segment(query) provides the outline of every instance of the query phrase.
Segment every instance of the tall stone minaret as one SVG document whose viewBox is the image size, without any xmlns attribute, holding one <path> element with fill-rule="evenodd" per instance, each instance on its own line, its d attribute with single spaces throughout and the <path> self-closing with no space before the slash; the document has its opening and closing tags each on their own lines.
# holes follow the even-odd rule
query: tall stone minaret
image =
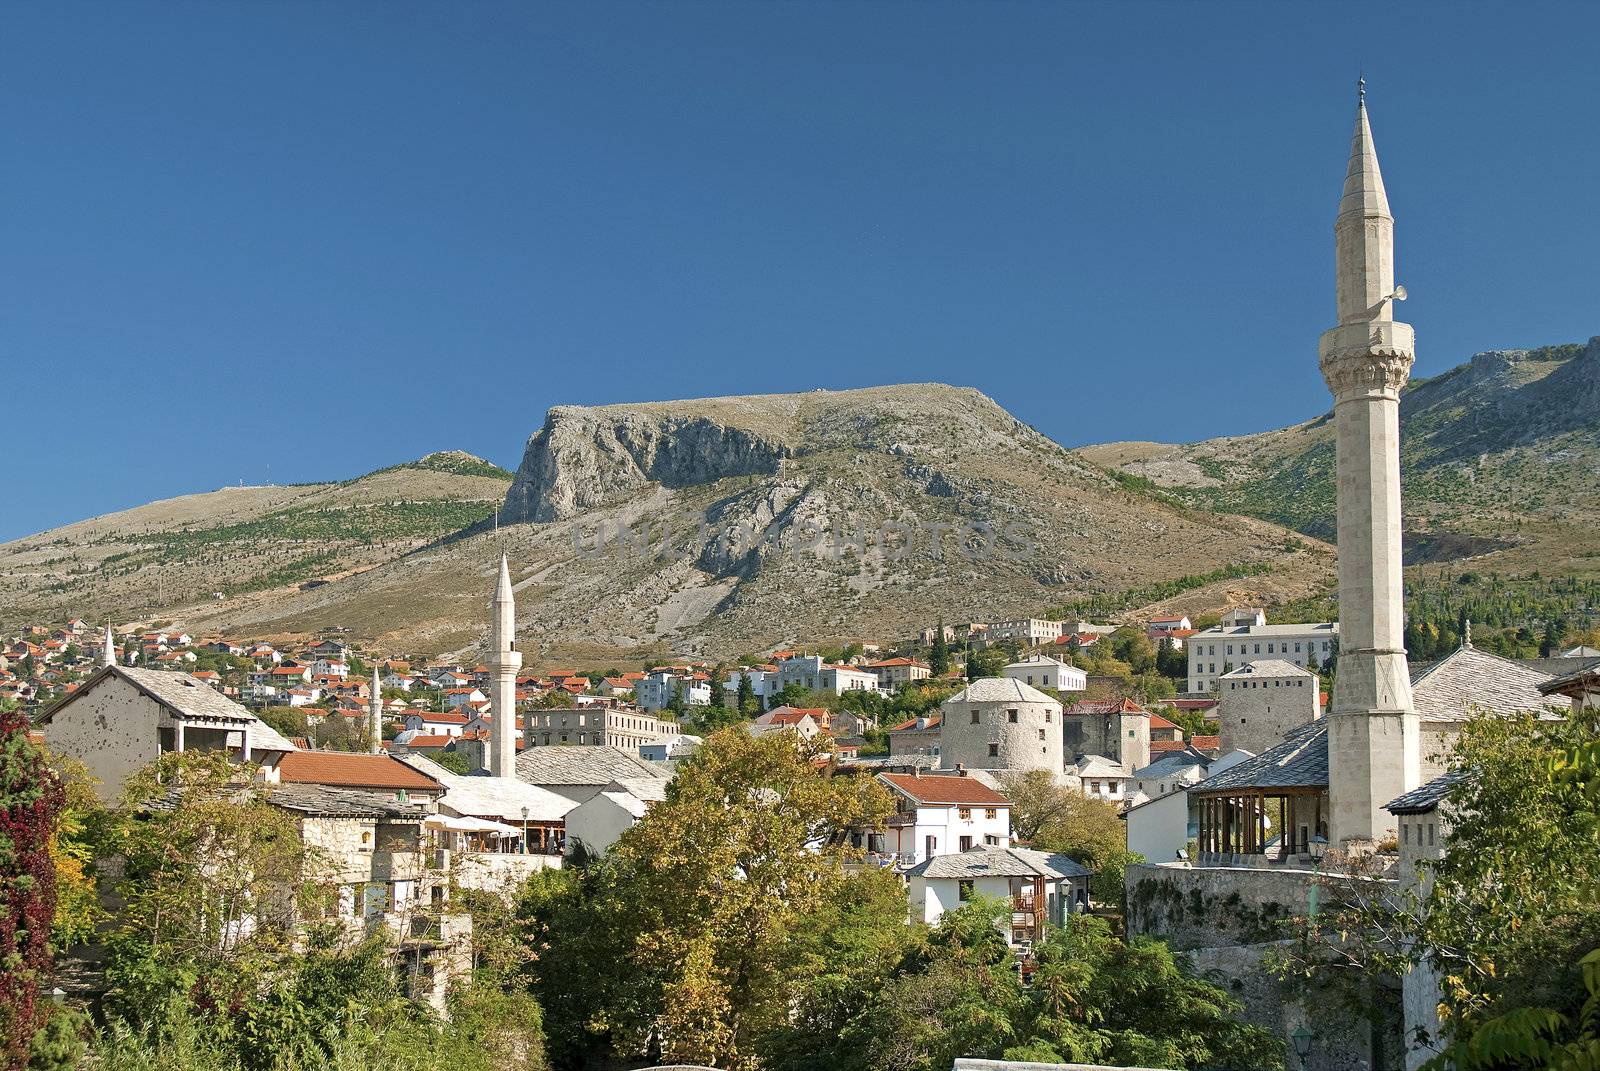
<svg viewBox="0 0 1600 1071">
<path fill-rule="evenodd" d="M 102 657 L 103 665 L 113 666 L 118 664 L 118 657 L 112 627 L 108 624 L 105 630 Z"/>
<path fill-rule="evenodd" d="M 515 777 L 516 747 L 516 678 L 522 662 L 522 654 L 515 649 L 515 604 L 506 556 L 502 553 L 497 586 L 492 605 L 491 652 L 488 667 L 492 677 L 491 707 L 493 716 L 489 752 L 489 773 L 499 777 Z"/>
<path fill-rule="evenodd" d="M 1420 777 L 1419 724 L 1414 712 L 1403 640 L 1404 629 L 1398 415 L 1400 394 L 1414 360 L 1412 326 L 1394 320 L 1394 229 L 1365 107 L 1363 81 L 1345 184 L 1335 225 L 1338 326 L 1321 335 L 1320 368 L 1333 397 L 1336 430 L 1338 577 L 1340 632 L 1336 682 L 1329 719 L 1330 840 L 1333 845 L 1355 847 L 1382 839 L 1396 824 L 1383 805 L 1418 784 Z"/>
<path fill-rule="evenodd" d="M 375 661 L 369 697 L 368 716 L 368 726 L 371 753 L 376 754 L 381 751 L 382 733 L 382 705 L 380 667 Z"/>
</svg>

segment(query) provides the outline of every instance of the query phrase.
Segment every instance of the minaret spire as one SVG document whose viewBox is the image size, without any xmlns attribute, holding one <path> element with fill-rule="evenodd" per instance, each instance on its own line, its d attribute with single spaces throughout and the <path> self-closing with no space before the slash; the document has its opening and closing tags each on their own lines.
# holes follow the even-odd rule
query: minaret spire
<svg viewBox="0 0 1600 1071">
<path fill-rule="evenodd" d="M 370 750 L 372 754 L 377 754 L 381 751 L 382 733 L 382 706 L 380 667 L 375 660 L 369 697 L 368 719 L 369 723 Z"/>
<path fill-rule="evenodd" d="M 109 623 L 106 627 L 103 644 L 102 659 L 104 665 L 111 666 L 118 664 L 118 660 L 112 627 Z"/>
<path fill-rule="evenodd" d="M 1330 842 L 1378 843 L 1394 825 L 1384 805 L 1420 781 L 1419 725 L 1414 710 L 1404 647 L 1402 531 L 1398 412 L 1400 395 L 1414 360 L 1412 327 L 1394 320 L 1394 227 L 1367 114 L 1364 79 L 1358 84 L 1358 107 L 1347 172 L 1335 225 L 1338 326 L 1322 334 L 1319 366 L 1334 398 L 1337 472 L 1337 522 L 1340 646 L 1329 728 Z"/>
<path fill-rule="evenodd" d="M 523 657 L 515 648 L 515 604 L 507 557 L 502 551 L 496 588 L 492 603 L 491 652 L 488 667 L 492 676 L 491 695 L 492 722 L 488 767 L 492 776 L 515 777 L 516 745 L 516 679 Z"/>
</svg>

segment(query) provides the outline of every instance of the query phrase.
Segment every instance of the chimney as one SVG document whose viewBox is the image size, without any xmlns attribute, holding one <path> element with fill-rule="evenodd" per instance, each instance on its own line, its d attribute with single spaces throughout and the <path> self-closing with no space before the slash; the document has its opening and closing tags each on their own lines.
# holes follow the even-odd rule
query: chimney
<svg viewBox="0 0 1600 1071">
<path fill-rule="evenodd" d="M 967 772 L 963 763 L 957 763 L 955 767 L 956 775 L 962 777 L 967 776 Z"/>
<path fill-rule="evenodd" d="M 920 777 L 921 769 L 920 764 L 914 764 L 912 768 L 912 776 L 916 778 Z"/>
</svg>

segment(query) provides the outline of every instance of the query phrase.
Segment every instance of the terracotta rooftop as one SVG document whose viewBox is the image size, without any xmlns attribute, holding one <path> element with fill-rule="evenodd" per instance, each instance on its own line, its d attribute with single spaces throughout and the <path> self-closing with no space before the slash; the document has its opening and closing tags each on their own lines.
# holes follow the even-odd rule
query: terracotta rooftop
<svg viewBox="0 0 1600 1071">
<path fill-rule="evenodd" d="M 443 792 L 443 786 L 436 780 L 389 756 L 325 751 L 296 751 L 288 754 L 278 765 L 278 773 L 282 784 L 311 784 L 349 788 L 401 790 L 427 792 Z"/>
<path fill-rule="evenodd" d="M 925 776 L 886 773 L 878 775 L 881 781 L 920 803 L 938 805 L 1010 806 L 1007 798 L 974 777 L 954 775 L 932 774 Z"/>
</svg>

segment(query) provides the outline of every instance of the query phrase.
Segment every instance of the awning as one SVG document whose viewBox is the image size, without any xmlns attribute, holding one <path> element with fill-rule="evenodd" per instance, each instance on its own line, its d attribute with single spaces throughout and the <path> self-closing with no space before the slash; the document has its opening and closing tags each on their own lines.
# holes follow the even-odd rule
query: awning
<svg viewBox="0 0 1600 1071">
<path fill-rule="evenodd" d="M 504 824 L 488 820 L 464 816 L 457 816 L 436 815 L 429 816 L 424 823 L 425 828 L 468 834 L 485 834 L 503 838 L 519 837 L 523 835 L 521 830 Z"/>
</svg>

